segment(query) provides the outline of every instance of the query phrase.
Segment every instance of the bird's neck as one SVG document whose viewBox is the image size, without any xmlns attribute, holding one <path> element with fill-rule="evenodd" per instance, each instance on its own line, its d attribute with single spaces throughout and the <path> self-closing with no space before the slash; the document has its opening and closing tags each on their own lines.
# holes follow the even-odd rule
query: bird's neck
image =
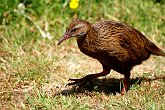
<svg viewBox="0 0 165 110">
<path fill-rule="evenodd" d="M 92 42 L 97 36 L 96 32 L 92 26 L 89 31 L 88 30 L 87 34 L 79 38 L 77 38 L 78 47 L 79 47 L 81 51 L 88 50 L 86 49 L 90 50 L 92 49 L 91 45 L 92 47 Z"/>
</svg>

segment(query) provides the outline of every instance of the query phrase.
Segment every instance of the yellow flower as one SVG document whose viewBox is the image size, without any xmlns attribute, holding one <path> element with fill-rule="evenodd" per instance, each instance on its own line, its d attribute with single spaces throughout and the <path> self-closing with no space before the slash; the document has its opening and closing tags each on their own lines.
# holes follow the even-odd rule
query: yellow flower
<svg viewBox="0 0 165 110">
<path fill-rule="evenodd" d="M 79 2 L 81 0 L 71 0 L 71 2 Z"/>
<path fill-rule="evenodd" d="M 72 0 L 69 4 L 69 5 L 71 9 L 75 9 L 78 8 L 79 5 L 78 2 L 74 2 L 79 0 Z"/>
</svg>

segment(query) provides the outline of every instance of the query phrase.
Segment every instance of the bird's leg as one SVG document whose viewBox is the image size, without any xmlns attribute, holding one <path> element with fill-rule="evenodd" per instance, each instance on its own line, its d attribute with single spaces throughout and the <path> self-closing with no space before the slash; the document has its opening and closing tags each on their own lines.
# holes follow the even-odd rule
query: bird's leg
<svg viewBox="0 0 165 110">
<path fill-rule="evenodd" d="M 129 86 L 130 73 L 129 71 L 128 73 L 124 74 L 124 80 L 123 81 L 124 85 L 121 92 L 121 95 L 125 95 L 123 94 L 128 90 Z"/>
<path fill-rule="evenodd" d="M 69 79 L 69 81 L 75 81 L 71 83 L 66 84 L 68 85 L 68 86 L 80 83 L 89 81 L 93 79 L 101 76 L 105 76 L 105 75 L 109 74 L 110 70 L 111 69 L 103 69 L 103 71 L 101 73 L 91 74 L 79 79 Z"/>
</svg>

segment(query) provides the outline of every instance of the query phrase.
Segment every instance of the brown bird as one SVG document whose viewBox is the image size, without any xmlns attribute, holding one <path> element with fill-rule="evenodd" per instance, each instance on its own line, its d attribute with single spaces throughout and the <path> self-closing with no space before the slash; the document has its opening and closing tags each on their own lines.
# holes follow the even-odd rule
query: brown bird
<svg viewBox="0 0 165 110">
<path fill-rule="evenodd" d="M 101 21 L 93 25 L 88 22 L 83 20 L 76 19 L 71 22 L 71 23 L 68 27 L 63 37 L 58 41 L 58 45 L 65 40 L 70 38 L 72 37 L 76 37 L 77 39 L 78 46 L 81 52 L 93 58 L 98 60 L 102 65 L 103 69 L 103 71 L 99 73 L 93 74 L 88 75 L 80 79 L 68 79 L 73 82 L 66 84 L 68 85 L 72 85 L 91 80 L 95 78 L 109 74 L 111 69 L 112 69 L 124 75 L 124 81 L 123 79 L 124 86 L 121 92 L 121 94 L 123 94 L 127 91 L 129 86 L 130 72 L 135 65 L 138 65 L 142 63 L 142 61 L 147 60 L 150 56 L 151 54 L 161 56 L 165 56 L 165 53 L 153 43 L 149 40 L 141 33 L 139 31 L 132 27 L 118 22 L 110 21 Z"/>
</svg>

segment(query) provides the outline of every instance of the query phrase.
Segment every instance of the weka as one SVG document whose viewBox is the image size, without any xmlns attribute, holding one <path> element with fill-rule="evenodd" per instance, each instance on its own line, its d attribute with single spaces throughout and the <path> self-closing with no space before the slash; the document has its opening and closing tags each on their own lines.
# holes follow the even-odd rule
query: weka
<svg viewBox="0 0 165 110">
<path fill-rule="evenodd" d="M 109 74 L 111 69 L 112 69 L 124 75 L 124 79 L 123 81 L 124 85 L 121 94 L 124 94 L 127 90 L 129 85 L 130 73 L 130 72 L 135 65 L 138 65 L 142 63 L 142 61 L 147 60 L 150 56 L 152 54 L 161 56 L 165 56 L 165 53 L 149 40 L 141 33 L 139 31 L 132 27 L 118 22 L 110 21 L 101 21 L 95 24 L 96 25 L 92 25 L 88 22 L 83 20 L 76 19 L 71 22 L 71 23 L 67 29 L 63 37 L 59 40 L 58 45 L 65 40 L 72 37 L 76 37 L 77 39 L 78 46 L 81 52 L 95 59 L 96 59 L 102 64 L 103 70 L 101 73 L 91 74 L 84 77 L 80 79 L 68 79 L 71 81 L 75 81 L 67 84 L 68 85 L 72 85 L 91 80 L 95 78 Z"/>
</svg>

